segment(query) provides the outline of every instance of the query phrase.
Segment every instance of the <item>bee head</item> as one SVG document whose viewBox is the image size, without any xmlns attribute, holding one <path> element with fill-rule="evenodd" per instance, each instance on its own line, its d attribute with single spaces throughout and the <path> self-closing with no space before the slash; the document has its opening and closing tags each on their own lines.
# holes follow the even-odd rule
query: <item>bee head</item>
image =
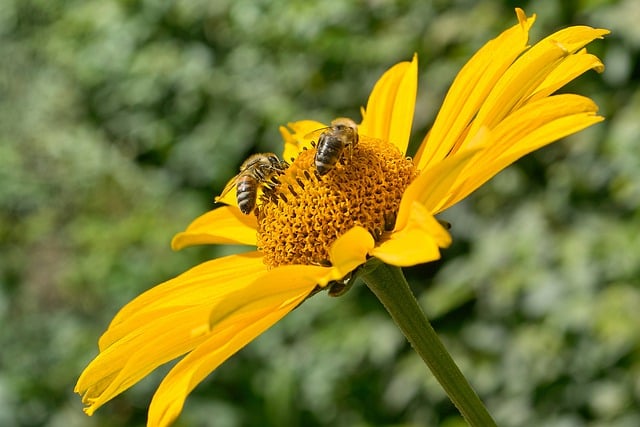
<svg viewBox="0 0 640 427">
<path fill-rule="evenodd" d="M 352 141 L 354 144 L 358 142 L 358 133 L 357 124 L 352 120 L 348 118 L 341 117 L 334 119 L 331 123 L 331 127 L 336 131 L 346 136 L 348 140 Z"/>
</svg>

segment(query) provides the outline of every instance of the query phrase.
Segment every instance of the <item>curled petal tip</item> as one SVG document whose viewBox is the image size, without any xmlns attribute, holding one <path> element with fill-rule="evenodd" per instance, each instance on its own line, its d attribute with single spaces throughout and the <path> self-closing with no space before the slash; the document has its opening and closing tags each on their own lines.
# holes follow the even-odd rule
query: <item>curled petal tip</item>
<svg viewBox="0 0 640 427">
<path fill-rule="evenodd" d="M 593 70 L 594 70 L 598 73 L 603 73 L 605 69 L 605 65 L 601 61 L 597 61 L 596 65 L 593 66 Z"/>
<path fill-rule="evenodd" d="M 533 14 L 530 19 L 531 19 L 531 22 L 528 22 L 528 19 L 524 10 L 520 8 L 515 8 L 516 15 L 520 25 L 524 31 L 528 31 L 531 25 L 532 25 L 536 18 L 536 14 Z"/>
</svg>

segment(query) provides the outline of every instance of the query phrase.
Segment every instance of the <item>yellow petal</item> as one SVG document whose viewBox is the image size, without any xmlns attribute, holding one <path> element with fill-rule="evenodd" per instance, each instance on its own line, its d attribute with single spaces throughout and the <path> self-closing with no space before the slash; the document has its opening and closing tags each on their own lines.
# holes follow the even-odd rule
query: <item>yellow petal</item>
<svg viewBox="0 0 640 427">
<path fill-rule="evenodd" d="M 550 35 L 519 56 L 512 63 L 502 62 L 500 69 L 485 63 L 491 59 L 488 52 L 480 57 L 481 61 L 475 60 L 482 50 L 463 69 L 460 75 L 465 76 L 466 68 L 473 63 L 478 82 L 468 78 L 457 77 L 444 104 L 450 101 L 453 108 L 444 105 L 433 127 L 418 152 L 417 162 L 420 168 L 424 168 L 429 162 L 441 160 L 445 156 L 450 155 L 465 147 L 468 142 L 477 139 L 477 133 L 482 129 L 492 129 L 524 104 L 548 95 L 589 68 L 600 69 L 602 65 L 594 56 L 587 56 L 582 52 L 576 54 L 584 58 L 572 59 L 576 52 L 590 42 L 605 35 L 609 31 L 581 26 L 567 28 Z M 523 52 L 525 47 L 521 40 L 514 38 L 503 47 L 517 48 L 509 53 Z M 454 90 L 460 79 L 467 85 Z M 528 31 L 528 26 L 518 14 L 523 28 Z M 501 58 L 503 49 L 493 51 Z M 487 73 L 483 67 L 488 67 L 492 71 Z M 513 54 L 505 57 L 514 60 Z M 475 90 L 475 85 L 484 90 Z"/>
<path fill-rule="evenodd" d="M 521 157 L 543 146 L 574 133 L 575 133 L 604 119 L 596 115 L 597 107 L 589 98 L 571 94 L 564 94 L 544 98 L 526 105 L 506 119 L 492 131 L 485 142 L 484 147 L 468 166 L 464 175 L 457 180 L 453 187 L 455 195 L 439 210 L 443 210 L 461 200 L 503 169 Z"/>
<path fill-rule="evenodd" d="M 404 227 L 393 232 L 388 240 L 384 241 L 371 251 L 370 254 L 388 264 L 402 267 L 411 266 L 436 260 L 440 258 L 439 247 L 448 247 L 452 241 L 449 234 L 424 206 L 417 202 L 413 202 L 408 219 Z"/>
<path fill-rule="evenodd" d="M 260 310 L 272 304 L 281 305 L 302 292 L 311 292 L 320 279 L 332 268 L 328 267 L 301 265 L 288 265 L 274 268 L 261 275 L 248 285 L 229 294 L 213 308 L 210 314 L 209 323 L 211 330 L 216 329 L 218 324 L 223 324 L 227 319 L 242 313 L 248 313 L 254 310 Z"/>
<path fill-rule="evenodd" d="M 226 294 L 246 285 L 266 270 L 260 252 L 254 251 L 245 253 L 227 256 L 211 260 L 198 265 L 174 278 L 156 286 L 139 295 L 122 308 L 114 317 L 108 330 L 100 339 L 100 347 L 104 348 L 123 336 L 115 335 L 115 327 L 125 323 L 136 323 L 135 316 L 142 313 L 151 312 L 169 307 L 208 304 L 212 304 L 224 298 Z"/>
<path fill-rule="evenodd" d="M 320 280 L 318 284 L 324 287 L 329 281 L 341 279 L 360 265 L 366 262 L 367 255 L 374 247 L 375 243 L 371 234 L 365 229 L 359 226 L 355 226 L 337 239 L 332 245 L 329 251 L 330 258 L 332 265 L 331 274 L 327 275 Z"/>
<path fill-rule="evenodd" d="M 302 266 L 287 266 L 276 268 L 267 272 L 246 289 L 236 293 L 211 313 L 211 329 L 206 340 L 190 353 L 171 370 L 160 385 L 150 405 L 148 426 L 165 426 L 170 424 L 181 412 L 185 399 L 194 387 L 223 362 L 283 317 L 304 300 L 315 287 L 315 276 L 326 267 Z"/>
<path fill-rule="evenodd" d="M 378 81 L 369 97 L 362 122 L 359 126 L 359 133 L 368 137 L 381 139 L 392 143 L 397 146 L 402 153 L 406 153 L 412 125 L 417 91 L 417 55 L 414 56 L 411 62 L 400 62 L 387 71 Z"/>
<path fill-rule="evenodd" d="M 430 131 L 423 141 L 415 161 L 419 169 L 425 169 L 428 165 L 442 160 L 460 138 L 483 104 L 496 83 L 517 57 L 527 48 L 528 32 L 536 17 L 527 18 L 521 10 L 517 9 L 519 23 L 486 44 L 468 61 L 455 78 Z"/>
<path fill-rule="evenodd" d="M 562 63 L 551 72 L 534 92 L 527 100 L 527 103 L 532 102 L 550 95 L 585 72 L 591 69 L 601 72 L 604 70 L 604 66 L 600 60 L 596 56 L 589 54 L 584 49 L 579 52 L 566 58 Z"/>
<path fill-rule="evenodd" d="M 84 410 L 90 415 L 103 404 L 135 384 L 159 366 L 176 358 L 196 347 L 204 338 L 202 324 L 206 325 L 208 311 L 201 307 L 191 307 L 183 310 L 169 310 L 159 311 L 151 315 L 137 317 L 141 322 L 146 320 L 146 324 L 141 323 L 138 329 L 112 346 L 102 350 L 98 356 L 87 366 L 78 381 L 75 391 L 83 395 L 83 403 L 90 405 Z M 199 330 L 201 333 L 192 333 Z"/>
<path fill-rule="evenodd" d="M 568 129 L 563 127 L 557 128 L 558 136 L 550 141 L 546 139 L 542 140 L 531 137 L 537 130 L 566 117 L 577 117 L 578 122 L 583 123 L 586 127 L 594 122 L 588 118 L 584 120 L 584 115 L 594 118 L 598 110 L 597 105 L 589 98 L 573 94 L 562 94 L 541 99 L 528 104 L 510 116 L 496 127 L 492 132 L 496 144 L 489 149 L 484 155 L 490 156 L 492 151 L 503 157 L 521 156 L 541 147 L 542 145 L 565 136 Z"/>
<path fill-rule="evenodd" d="M 540 43 L 548 41 L 562 45 L 565 50 L 570 53 L 575 53 L 591 42 L 596 39 L 601 39 L 606 35 L 610 33 L 610 31 L 605 29 L 598 29 L 586 26 L 572 26 L 560 30 L 544 38 Z"/>
<path fill-rule="evenodd" d="M 561 67 L 579 49 L 596 38 L 602 37 L 607 31 L 595 29 L 588 27 L 570 27 L 555 33 L 536 44 L 522 55 L 505 71 L 489 94 L 475 117 L 466 137 L 467 140 L 474 138 L 477 131 L 481 128 L 487 128 L 492 129 L 510 114 L 520 108 L 557 68 Z"/>
<path fill-rule="evenodd" d="M 233 176 L 225 185 L 221 195 L 215 197 L 214 200 L 217 203 L 221 203 L 226 205 L 231 206 L 237 207 L 237 193 L 236 180 L 237 176 Z"/>
<path fill-rule="evenodd" d="M 492 129 L 508 115 L 519 107 L 557 66 L 569 55 L 562 45 L 547 40 L 539 43 L 523 54 L 500 78 L 484 102 L 473 122 L 467 138 L 473 137 L 478 129 L 485 127 Z"/>
<path fill-rule="evenodd" d="M 256 233 L 257 225 L 257 221 L 254 215 L 243 215 L 238 208 L 234 206 L 224 206 L 208 212 L 195 219 L 184 231 L 176 234 L 172 240 L 171 245 L 174 250 L 179 250 L 189 246 L 203 244 L 237 244 L 256 245 L 257 238 Z"/>
<path fill-rule="evenodd" d="M 191 350 L 206 338 L 211 308 L 225 299 L 229 295 L 266 272 L 259 253 L 250 253 L 245 255 L 233 255 L 204 263 L 144 293 L 129 303 L 116 315 L 109 328 L 100 339 L 100 353 L 87 367 L 78 380 L 75 391 L 83 396 L 83 403 L 90 405 L 84 410 L 90 414 L 103 404 L 139 381 L 155 368 Z"/>
<path fill-rule="evenodd" d="M 279 129 L 284 141 L 283 160 L 290 162 L 294 160 L 302 150 L 312 148 L 312 141 L 317 141 L 317 136 L 313 137 L 314 131 L 326 128 L 326 125 L 320 122 L 311 120 L 304 120 L 295 122 L 288 123 L 287 127 L 281 126 Z"/>
<path fill-rule="evenodd" d="M 478 154 L 479 148 L 475 149 L 467 149 L 463 152 L 459 153 L 454 156 L 448 157 L 424 171 L 408 186 L 403 195 L 398 212 L 396 223 L 396 231 L 405 228 L 414 209 L 414 202 L 417 202 L 428 210 L 432 215 L 440 211 L 442 207 L 452 195 L 454 184 L 458 179 L 474 156 Z"/>
<path fill-rule="evenodd" d="M 252 319 L 247 319 L 241 324 L 236 324 L 214 335 L 182 360 L 170 371 L 158 388 L 150 405 L 149 412 L 148 426 L 168 426 L 179 416 L 187 396 L 203 379 L 229 357 L 282 318 L 300 301 L 304 298 L 304 296 L 298 301 L 294 301 L 285 307 L 272 311 L 266 310 L 255 312 Z"/>
</svg>

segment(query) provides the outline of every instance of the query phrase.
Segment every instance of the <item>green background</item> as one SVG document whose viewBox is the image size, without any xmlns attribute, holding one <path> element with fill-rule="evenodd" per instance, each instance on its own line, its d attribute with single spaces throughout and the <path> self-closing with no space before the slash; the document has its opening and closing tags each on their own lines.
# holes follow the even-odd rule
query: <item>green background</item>
<svg viewBox="0 0 640 427">
<path fill-rule="evenodd" d="M 452 224 L 454 243 L 440 262 L 406 269 L 408 279 L 448 348 L 502 426 L 640 426 L 640 93 L 638 89 L 640 32 L 637 1 L 420 1 L 353 0 L 320 2 L 273 0 L 91 1 L 1 0 L 0 17 L 0 426 L 140 426 L 145 422 L 149 399 L 168 367 L 164 367 L 88 418 L 72 389 L 80 372 L 96 353 L 98 337 L 119 308 L 136 295 L 202 261 L 237 249 L 205 246 L 172 253 L 169 239 L 197 216 L 213 207 L 213 199 L 246 156 L 257 151 L 280 151 L 279 125 L 299 119 L 329 120 L 342 115 L 356 118 L 377 78 L 390 66 L 419 53 L 419 91 L 412 151 L 428 129 L 455 74 L 476 49 L 515 22 L 514 6 L 539 14 L 532 41 L 567 25 L 582 24 L 610 28 L 614 34 L 589 46 L 608 66 L 603 76 L 591 71 L 567 88 L 595 99 L 607 121 L 529 156 L 496 177 L 467 200 L 441 215 Z M 319 294 L 235 356 L 202 383 L 190 396 L 177 426 L 462 426 L 456 411 L 370 292 L 358 285 L 341 299 Z"/>
</svg>

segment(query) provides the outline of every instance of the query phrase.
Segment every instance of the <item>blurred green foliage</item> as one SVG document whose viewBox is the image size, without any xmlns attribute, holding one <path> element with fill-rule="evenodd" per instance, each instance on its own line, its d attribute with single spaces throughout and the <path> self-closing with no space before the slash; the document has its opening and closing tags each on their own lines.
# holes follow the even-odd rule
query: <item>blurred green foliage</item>
<svg viewBox="0 0 640 427">
<path fill-rule="evenodd" d="M 376 79 L 391 65 L 419 53 L 420 84 L 413 149 L 426 132 L 455 73 L 477 48 L 515 22 L 514 2 L 359 0 L 320 2 L 273 0 L 86 1 L 3 0 L 0 9 L 0 223 L 0 426 L 143 426 L 149 400 L 166 367 L 87 418 L 72 388 L 81 370 L 96 353 L 97 339 L 119 307 L 142 291 L 206 259 L 226 253 L 226 248 L 195 248 L 172 254 L 168 244 L 171 236 L 213 205 L 212 200 L 245 157 L 254 151 L 280 151 L 279 125 L 305 118 L 327 121 L 340 114 L 357 118 Z M 454 245 L 439 263 L 406 269 L 407 277 L 448 347 L 501 426 L 640 426 L 640 175 L 639 6 L 634 0 L 538 1 L 517 4 L 538 15 L 533 39 L 567 25 L 582 24 L 610 28 L 613 34 L 589 47 L 603 58 L 608 70 L 602 75 L 591 72 L 569 88 L 596 99 L 608 121 L 523 159 L 443 216 L 453 224 Z M 462 426 L 454 408 L 372 295 L 361 285 L 337 300 L 319 294 L 218 369 L 190 396 L 178 426 Z"/>
</svg>

